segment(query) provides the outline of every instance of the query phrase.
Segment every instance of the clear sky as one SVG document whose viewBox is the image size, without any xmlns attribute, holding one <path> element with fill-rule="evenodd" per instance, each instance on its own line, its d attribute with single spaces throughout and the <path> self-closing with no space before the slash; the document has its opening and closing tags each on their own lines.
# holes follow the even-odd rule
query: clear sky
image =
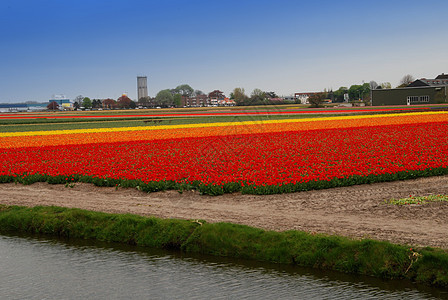
<svg viewBox="0 0 448 300">
<path fill-rule="evenodd" d="M 235 87 L 243 87 L 249 95 L 254 88 L 275 92 L 280 95 L 289 95 L 295 92 L 318 91 L 371 81 L 390 82 L 395 87 L 403 75 L 410 74 L 417 78 L 432 78 L 443 72 L 448 73 L 448 28 L 447 23 L 448 1 L 381 0 L 375 1 L 345 0 L 336 1 L 266 0 L 228 0 L 224 1 L 204 0 L 0 0 L 0 102 L 47 101 L 55 94 L 63 94 L 72 99 L 79 95 L 95 98 L 117 98 L 126 91 L 131 99 L 136 99 L 136 75 L 148 75 L 149 96 L 155 96 L 158 91 L 186 83 L 206 93 L 218 88 L 228 95 Z"/>
</svg>

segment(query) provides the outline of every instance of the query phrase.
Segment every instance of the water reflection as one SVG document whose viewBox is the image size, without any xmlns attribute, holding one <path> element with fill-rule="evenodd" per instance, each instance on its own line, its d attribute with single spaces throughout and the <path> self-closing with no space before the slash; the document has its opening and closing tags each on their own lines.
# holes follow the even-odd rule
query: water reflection
<svg viewBox="0 0 448 300">
<path fill-rule="evenodd" d="M 401 281 L 383 281 L 366 277 L 354 276 L 331 272 L 323 272 L 289 266 L 221 258 L 200 256 L 142 248 L 82 241 L 68 242 L 31 237 L 21 237 L 0 235 L 0 299 L 76 299 L 80 298 L 95 299 L 246 299 L 425 299 L 448 298 L 447 290 L 428 288 Z"/>
</svg>

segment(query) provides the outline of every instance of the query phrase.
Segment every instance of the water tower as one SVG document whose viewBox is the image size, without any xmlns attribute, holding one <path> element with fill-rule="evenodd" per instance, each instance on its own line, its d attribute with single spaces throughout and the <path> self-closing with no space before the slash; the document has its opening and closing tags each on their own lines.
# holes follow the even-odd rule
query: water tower
<svg viewBox="0 0 448 300">
<path fill-rule="evenodd" d="M 147 82 L 147 77 L 145 76 L 137 76 L 137 92 L 138 98 L 137 96 L 137 101 L 141 98 L 143 97 L 147 97 L 148 95 Z"/>
</svg>

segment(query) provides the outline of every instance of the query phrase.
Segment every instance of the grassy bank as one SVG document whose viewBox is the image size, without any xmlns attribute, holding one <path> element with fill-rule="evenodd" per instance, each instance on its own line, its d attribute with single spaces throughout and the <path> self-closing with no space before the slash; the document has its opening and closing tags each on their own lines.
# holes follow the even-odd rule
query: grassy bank
<svg viewBox="0 0 448 300">
<path fill-rule="evenodd" d="M 297 265 L 386 278 L 405 278 L 432 285 L 448 287 L 448 253 L 444 250 L 428 248 L 415 249 L 405 246 L 371 240 L 352 240 L 344 237 L 317 235 L 296 231 L 279 232 L 267 231 L 246 226 L 223 223 L 210 224 L 199 220 L 194 221 L 150 218 L 127 214 L 121 215 L 55 207 L 37 207 L 31 208 L 0 205 L 0 232 L 15 232 L 50 235 L 68 238 L 79 238 L 131 244 L 159 248 L 178 249 L 182 251 Z"/>
</svg>

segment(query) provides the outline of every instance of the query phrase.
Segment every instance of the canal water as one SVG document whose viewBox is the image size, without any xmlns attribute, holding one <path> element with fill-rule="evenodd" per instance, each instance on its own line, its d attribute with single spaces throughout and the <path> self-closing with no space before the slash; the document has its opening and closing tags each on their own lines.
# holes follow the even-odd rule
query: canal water
<svg viewBox="0 0 448 300">
<path fill-rule="evenodd" d="M 81 241 L 65 241 L 34 237 L 0 235 L 0 299 L 448 299 L 448 290 L 439 289 L 416 285 L 406 281 L 384 281 L 367 277 L 347 275 L 334 272 L 324 272 L 290 266 L 212 257 L 199 256 L 120 245 Z"/>
</svg>

